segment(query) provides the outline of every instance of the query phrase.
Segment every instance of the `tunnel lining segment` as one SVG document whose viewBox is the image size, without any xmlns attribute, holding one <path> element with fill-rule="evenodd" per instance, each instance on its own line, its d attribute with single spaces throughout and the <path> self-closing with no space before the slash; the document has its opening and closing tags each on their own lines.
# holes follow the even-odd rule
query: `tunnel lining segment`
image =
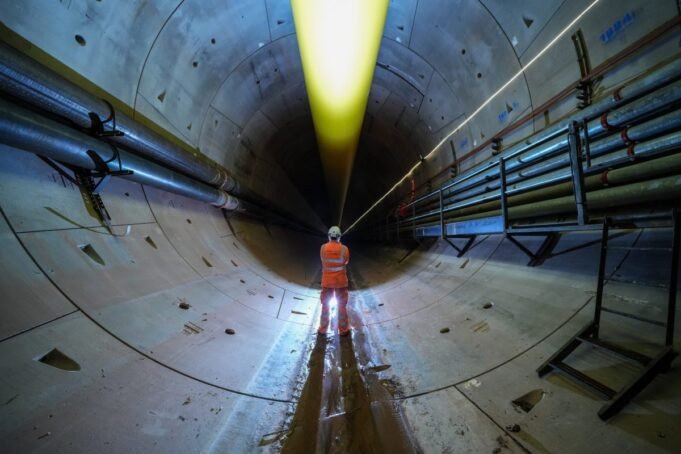
<svg viewBox="0 0 681 454">
<path fill-rule="evenodd" d="M 494 138 L 507 134 L 541 114 L 548 108 L 571 93 L 575 86 L 602 75 L 619 63 L 625 58 L 645 47 L 670 31 L 681 21 L 679 16 L 664 23 L 637 41 L 602 63 L 587 76 L 578 81 L 571 84 L 559 93 L 498 133 L 472 150 L 446 166 L 443 170 L 430 177 L 435 178 L 440 176 L 452 166 L 468 159 L 481 152 L 493 142 Z M 375 203 L 346 230 L 351 230 L 370 212 L 374 209 L 399 187 L 414 170 L 422 164 L 418 162 L 412 169 Z M 534 62 L 542 54 L 538 54 L 529 62 Z M 565 33 L 570 27 L 564 29 L 561 33 Z M 449 136 L 439 144 L 444 144 Z M 519 72 L 524 73 L 526 66 Z M 549 132 L 555 128 L 548 127 Z M 463 123 L 469 122 L 468 117 Z M 437 146 L 431 153 L 436 152 Z M 427 184 L 423 183 L 419 188 Z M 624 82 L 623 86 L 628 85 Z M 548 49 L 544 48 L 542 52 Z"/>
<path fill-rule="evenodd" d="M 70 298 L 57 284 L 49 275 L 32 255 L 10 223 L 2 207 L 0 207 L 0 215 L 4 218 L 18 242 L 40 271 L 50 282 L 73 306 L 77 308 L 76 312 L 80 312 L 91 322 L 114 339 L 131 350 L 162 367 L 187 378 L 211 387 L 246 397 L 276 402 L 287 403 L 291 403 L 291 401 L 286 399 L 280 399 L 262 396 L 241 391 L 222 386 L 189 374 L 173 367 L 157 359 L 143 351 L 137 348 L 112 332 L 89 314 L 83 310 L 81 306 Z"/>
<path fill-rule="evenodd" d="M 564 98 L 573 91 L 576 85 L 583 81 L 601 76 L 606 72 L 619 63 L 623 59 L 644 47 L 659 38 L 681 22 L 681 18 L 677 17 L 663 24 L 640 40 L 634 43 L 600 65 L 587 77 L 570 85 L 540 106 L 536 108 L 531 112 L 505 128 L 495 135 L 498 137 L 511 133 L 515 129 L 545 112 L 551 106 L 558 101 Z M 495 138 L 491 138 L 463 156 L 451 163 L 450 166 L 466 160 L 485 149 Z M 434 176 L 438 176 L 447 170 L 448 165 L 440 172 Z M 616 90 L 616 99 L 619 95 Z"/>
<path fill-rule="evenodd" d="M 184 262 L 191 269 L 206 283 L 212 287 L 217 291 L 231 298 L 225 291 L 213 282 L 210 278 L 203 275 L 200 268 L 188 260 L 187 255 L 178 249 L 178 241 L 171 236 L 163 226 L 163 223 L 159 222 L 154 206 L 150 201 L 147 189 L 142 185 L 142 191 L 148 206 L 156 224 L 179 258 L 180 256 Z M 249 271 L 263 281 L 278 289 L 282 289 L 282 302 L 287 292 L 300 298 L 301 294 L 297 294 L 289 289 L 284 288 L 278 283 L 271 279 L 265 273 L 259 273 L 250 266 Z M 281 310 L 281 304 L 276 315 L 267 314 L 241 302 L 238 298 L 233 298 L 234 301 L 248 310 L 253 311 L 263 316 L 281 320 L 288 323 L 303 325 L 308 325 L 308 323 L 282 319 L 278 316 Z M 230 227 L 233 237 L 236 238 L 236 235 L 228 220 L 225 220 Z M 231 260 L 232 265 L 236 267 L 235 262 Z M 187 218 L 187 222 L 191 224 L 191 220 Z M 243 285 L 245 281 L 241 279 Z"/>
</svg>

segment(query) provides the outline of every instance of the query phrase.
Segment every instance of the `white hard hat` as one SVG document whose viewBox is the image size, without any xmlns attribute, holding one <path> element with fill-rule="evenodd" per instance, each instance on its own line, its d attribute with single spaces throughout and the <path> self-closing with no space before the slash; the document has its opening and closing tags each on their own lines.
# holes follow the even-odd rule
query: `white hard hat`
<svg viewBox="0 0 681 454">
<path fill-rule="evenodd" d="M 341 236 L 341 231 L 339 227 L 337 226 L 333 226 L 329 229 L 328 234 L 329 238 L 334 239 L 339 239 Z"/>
</svg>

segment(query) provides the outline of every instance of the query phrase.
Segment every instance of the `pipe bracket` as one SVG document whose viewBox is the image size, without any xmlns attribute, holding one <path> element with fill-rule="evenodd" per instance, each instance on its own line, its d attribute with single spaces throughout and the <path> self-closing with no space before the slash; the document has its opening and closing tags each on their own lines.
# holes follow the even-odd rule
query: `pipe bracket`
<svg viewBox="0 0 681 454">
<path fill-rule="evenodd" d="M 120 137 L 125 134 L 121 131 L 116 129 L 116 113 L 115 109 L 111 103 L 105 99 L 100 99 L 109 107 L 109 116 L 103 121 L 98 114 L 94 112 L 90 112 L 88 113 L 91 123 L 90 132 L 97 137 Z M 111 123 L 111 131 L 105 131 L 103 127 L 109 123 Z"/>
<path fill-rule="evenodd" d="M 604 130 L 608 131 L 614 129 L 614 127 L 608 123 L 608 116 L 609 112 L 605 112 L 601 115 L 600 119 L 600 123 Z"/>
<path fill-rule="evenodd" d="M 230 195 L 223 191 L 220 191 L 220 199 L 216 202 L 211 204 L 217 207 L 225 209 L 231 211 L 237 210 L 240 206 L 240 201 L 236 198 Z"/>
</svg>

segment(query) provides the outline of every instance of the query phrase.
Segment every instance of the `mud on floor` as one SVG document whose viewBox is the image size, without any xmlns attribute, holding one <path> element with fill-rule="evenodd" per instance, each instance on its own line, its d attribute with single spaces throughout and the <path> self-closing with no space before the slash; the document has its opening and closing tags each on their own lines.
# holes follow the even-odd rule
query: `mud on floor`
<svg viewBox="0 0 681 454">
<path fill-rule="evenodd" d="M 420 452 L 410 432 L 398 403 L 393 400 L 393 395 L 399 394 L 399 384 L 393 379 L 380 379 L 379 373 L 388 369 L 389 365 L 361 367 L 357 357 L 366 358 L 361 343 L 363 336 L 329 337 L 318 336 L 308 364 L 309 374 L 288 429 L 281 434 L 271 434 L 267 441 L 280 441 L 282 453 L 321 452 L 344 453 L 358 452 L 369 453 L 407 453 Z"/>
</svg>

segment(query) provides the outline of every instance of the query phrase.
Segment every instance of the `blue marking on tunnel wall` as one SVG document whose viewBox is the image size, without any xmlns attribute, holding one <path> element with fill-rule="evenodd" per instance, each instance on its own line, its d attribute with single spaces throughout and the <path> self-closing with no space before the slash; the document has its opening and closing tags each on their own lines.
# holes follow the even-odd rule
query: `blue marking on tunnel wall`
<svg viewBox="0 0 681 454">
<path fill-rule="evenodd" d="M 509 113 L 508 110 L 504 110 L 498 114 L 498 119 L 499 123 L 503 123 L 507 121 L 509 118 L 510 111 Z M 511 104 L 512 109 L 514 110 L 519 108 L 519 104 L 517 101 L 513 101 Z"/>
<path fill-rule="evenodd" d="M 468 144 L 468 139 L 463 139 L 459 144 L 459 148 L 461 149 L 465 148 Z"/>
<path fill-rule="evenodd" d="M 500 114 L 499 112 L 498 119 L 499 123 L 503 123 L 508 120 L 508 112 L 504 110 Z"/>
<path fill-rule="evenodd" d="M 619 19 L 618 19 L 604 31 L 600 34 L 600 40 L 605 44 L 609 43 L 613 39 L 619 34 L 626 28 L 634 22 L 636 17 L 636 12 L 632 10 L 632 11 L 627 12 Z"/>
</svg>

